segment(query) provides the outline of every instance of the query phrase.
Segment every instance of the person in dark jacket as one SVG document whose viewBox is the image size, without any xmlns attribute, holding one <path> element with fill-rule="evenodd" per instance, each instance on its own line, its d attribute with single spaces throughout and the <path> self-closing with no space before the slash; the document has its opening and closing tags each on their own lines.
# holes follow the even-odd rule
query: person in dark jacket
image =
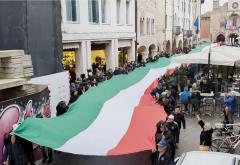
<svg viewBox="0 0 240 165">
<path fill-rule="evenodd" d="M 179 136 L 179 130 L 178 126 L 176 122 L 174 122 L 174 117 L 173 115 L 169 115 L 167 120 L 166 122 L 166 126 L 167 130 L 168 130 L 172 133 L 173 139 L 174 140 L 170 143 L 169 144 L 171 148 L 172 154 L 172 160 L 174 160 L 175 156 L 176 147 L 176 143 L 179 141 L 178 136 L 179 138 L 178 134 Z"/>
<path fill-rule="evenodd" d="M 172 161 L 171 159 L 171 155 L 168 151 L 168 143 L 165 141 L 164 140 L 160 141 L 157 145 L 158 145 L 158 149 L 154 156 L 153 161 L 153 165 L 170 165 Z"/>
<path fill-rule="evenodd" d="M 197 84 L 194 83 L 192 86 L 191 99 L 192 108 L 192 112 L 196 112 L 194 113 L 198 112 L 200 105 L 201 98 L 200 93 L 201 93 L 198 89 Z"/>
<path fill-rule="evenodd" d="M 25 153 L 27 158 L 27 162 L 31 165 L 35 165 L 35 162 L 33 152 L 33 146 L 32 142 L 29 141 L 21 138 L 21 142 Z"/>
<path fill-rule="evenodd" d="M 64 101 L 60 101 L 57 106 L 56 109 L 57 113 L 56 116 L 60 116 L 67 112 L 68 107 Z"/>
<path fill-rule="evenodd" d="M 8 165 L 27 165 L 27 157 L 22 144 L 21 142 L 21 138 L 17 137 L 16 135 L 12 135 L 11 138 L 11 143 L 6 146 L 7 152 L 5 156 L 7 157 L 8 161 Z"/>
<path fill-rule="evenodd" d="M 74 103 L 78 98 L 79 97 L 78 92 L 79 91 L 75 90 L 71 93 L 71 95 L 69 103 L 70 104 Z"/>
<path fill-rule="evenodd" d="M 183 124 L 183 129 L 186 129 L 186 121 L 184 116 L 181 112 L 180 106 L 177 106 L 175 109 L 175 111 L 173 115 L 174 115 L 174 120 L 177 124 L 178 126 L 178 130 L 176 140 L 176 147 L 178 147 L 179 141 L 180 131 Z"/>
<path fill-rule="evenodd" d="M 208 149 L 211 147 L 212 141 L 213 128 L 212 128 L 210 123 L 204 123 L 204 122 L 199 116 L 198 114 L 197 116 L 198 122 L 200 126 L 201 126 L 203 130 L 201 131 L 200 138 L 200 145 L 207 147 L 208 147 Z"/>
<path fill-rule="evenodd" d="M 6 165 L 7 164 L 7 160 L 9 155 L 9 150 L 8 152 L 9 148 L 10 144 L 11 146 L 11 135 L 9 133 L 5 133 L 7 134 L 4 134 L 4 143 L 3 158 L 3 164 Z"/>
<path fill-rule="evenodd" d="M 43 156 L 42 163 L 51 163 L 53 160 L 53 155 L 52 157 L 53 152 L 51 148 L 45 147 L 41 146 L 43 147 L 39 147 L 41 148 L 42 156 Z M 47 154 L 46 152 L 47 149 Z"/>
</svg>

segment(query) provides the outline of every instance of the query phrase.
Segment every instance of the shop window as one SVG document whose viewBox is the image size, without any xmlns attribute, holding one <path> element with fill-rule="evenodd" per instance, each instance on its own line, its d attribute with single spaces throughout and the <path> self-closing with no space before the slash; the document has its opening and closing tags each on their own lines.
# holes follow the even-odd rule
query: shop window
<svg viewBox="0 0 240 165">
<path fill-rule="evenodd" d="M 66 70 L 74 69 L 75 67 L 75 57 L 76 53 L 75 55 L 75 50 L 64 50 L 63 53 L 63 57 L 62 61 L 63 69 Z"/>
</svg>

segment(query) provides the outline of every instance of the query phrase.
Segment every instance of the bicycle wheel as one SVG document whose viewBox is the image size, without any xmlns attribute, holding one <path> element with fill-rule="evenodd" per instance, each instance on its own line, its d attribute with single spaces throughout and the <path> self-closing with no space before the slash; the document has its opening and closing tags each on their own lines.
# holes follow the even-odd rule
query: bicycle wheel
<svg viewBox="0 0 240 165">
<path fill-rule="evenodd" d="M 229 153 L 231 152 L 231 148 L 225 140 L 221 139 L 214 139 L 213 141 L 212 139 L 212 144 L 211 149 L 212 151 L 217 152 Z"/>
<path fill-rule="evenodd" d="M 220 152 L 220 151 L 219 147 L 222 142 L 222 139 L 214 139 L 212 140 L 211 151 L 216 152 Z"/>
</svg>

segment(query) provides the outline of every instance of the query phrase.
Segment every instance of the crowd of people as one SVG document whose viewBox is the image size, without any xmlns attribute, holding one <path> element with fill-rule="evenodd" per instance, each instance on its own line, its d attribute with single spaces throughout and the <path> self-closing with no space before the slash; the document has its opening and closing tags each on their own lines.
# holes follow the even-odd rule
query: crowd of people
<svg viewBox="0 0 240 165">
<path fill-rule="evenodd" d="M 156 87 L 152 90 L 150 94 L 154 99 L 156 103 L 161 105 L 164 109 L 168 117 L 165 121 L 161 121 L 157 124 L 156 139 L 156 151 L 153 159 L 154 165 L 171 165 L 175 156 L 175 152 L 178 147 L 180 131 L 183 125 L 184 130 L 186 128 L 185 115 L 191 113 L 191 117 L 195 115 L 202 130 L 200 134 L 200 139 L 199 150 L 204 151 L 209 151 L 211 147 L 212 143 L 212 135 L 214 130 L 210 123 L 205 123 L 200 117 L 200 108 L 205 98 L 201 96 L 201 93 L 210 93 L 215 90 L 212 84 L 214 78 L 212 73 L 202 73 L 201 78 L 197 80 L 195 69 L 191 66 L 185 67 L 181 66 L 180 68 L 176 68 L 174 72 L 170 75 L 166 74 L 158 79 L 158 83 Z M 224 117 L 223 124 L 233 124 L 233 116 L 237 109 L 237 99 L 232 92 L 226 94 L 222 101 L 221 105 L 218 108 L 223 111 Z"/>
<path fill-rule="evenodd" d="M 163 51 L 158 54 L 154 56 L 154 57 L 150 55 L 144 60 L 142 54 L 138 54 L 137 60 L 135 63 L 134 61 L 125 63 L 122 67 L 115 67 L 114 71 L 112 68 L 106 70 L 106 66 L 102 67 L 98 62 L 93 63 L 92 65 L 92 69 L 87 70 L 88 74 L 82 74 L 78 77 L 73 69 L 69 69 L 70 77 L 70 96 L 71 94 L 70 104 L 74 102 L 78 99 L 78 97 L 84 93 L 89 89 L 98 85 L 98 83 L 105 82 L 103 81 L 109 80 L 114 76 L 122 74 L 127 74 L 133 71 L 137 68 L 141 67 L 145 67 L 146 64 L 151 62 L 155 62 L 161 57 L 165 57 L 169 58 L 171 55 L 165 51 Z M 183 53 L 187 53 L 191 50 L 187 47 L 182 49 L 177 49 L 176 52 L 178 54 Z"/>
<path fill-rule="evenodd" d="M 34 156 L 34 150 L 33 143 L 14 134 L 13 133 L 18 127 L 21 123 L 17 124 L 13 124 L 13 132 L 4 134 L 4 139 L 3 160 L 3 165 L 35 165 L 36 160 Z M 50 164 L 53 160 L 53 150 L 50 148 L 42 146 L 39 146 L 41 151 L 42 157 L 42 163 L 45 163 Z M 60 116 L 66 113 L 68 109 L 67 105 L 64 101 L 60 101 L 56 108 L 57 114 L 55 115 Z M 35 117 L 40 118 L 44 118 L 43 114 L 39 114 Z M 56 152 L 59 153 L 61 152 Z"/>
<path fill-rule="evenodd" d="M 139 57 L 138 62 L 129 62 L 123 65 L 123 67 L 115 67 L 115 69 L 109 69 L 105 71 L 105 70 L 99 67 L 99 65 L 94 63 L 91 70 L 90 68 L 88 71 L 88 75 L 86 76 L 85 74 L 81 74 L 80 77 L 76 78 L 76 75 L 74 71 L 70 70 L 70 93 L 71 97 L 69 102 L 70 104 L 74 102 L 78 99 L 78 97 L 84 93 L 92 87 L 96 87 L 99 83 L 109 80 L 114 76 L 123 74 L 127 74 L 133 71 L 137 68 L 141 67 L 145 67 L 146 63 L 153 62 L 157 61 L 161 56 L 162 55 L 157 55 L 153 57 L 149 56 L 146 60 L 147 61 L 143 61 L 139 55 Z"/>
</svg>

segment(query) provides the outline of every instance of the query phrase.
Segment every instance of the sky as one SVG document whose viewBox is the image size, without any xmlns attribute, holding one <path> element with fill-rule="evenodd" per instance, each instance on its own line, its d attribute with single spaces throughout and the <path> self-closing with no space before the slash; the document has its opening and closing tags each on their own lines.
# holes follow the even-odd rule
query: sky
<svg viewBox="0 0 240 165">
<path fill-rule="evenodd" d="M 207 11 L 211 11 L 212 9 L 213 4 L 213 0 L 205 0 L 205 2 L 202 6 L 202 13 L 206 13 Z M 222 5 L 229 0 L 220 0 L 220 5 Z"/>
</svg>

